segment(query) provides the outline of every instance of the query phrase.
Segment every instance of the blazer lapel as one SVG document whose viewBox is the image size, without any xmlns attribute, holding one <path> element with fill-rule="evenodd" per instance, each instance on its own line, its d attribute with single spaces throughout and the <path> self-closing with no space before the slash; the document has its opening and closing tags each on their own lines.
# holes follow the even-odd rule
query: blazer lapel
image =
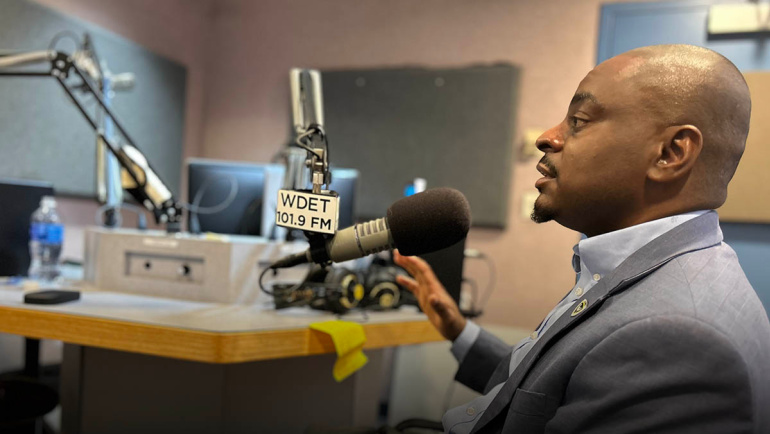
<svg viewBox="0 0 770 434">
<path fill-rule="evenodd" d="M 514 393 L 532 366 L 552 344 L 584 319 L 596 312 L 605 299 L 631 286 L 675 258 L 686 253 L 718 245 L 722 240 L 722 235 L 718 225 L 718 216 L 713 210 L 678 226 L 650 242 L 626 259 L 612 272 L 591 289 L 557 320 L 540 339 L 508 378 L 503 387 L 471 431 L 471 434 L 479 432 L 508 407 Z"/>
<path fill-rule="evenodd" d="M 492 375 L 486 385 L 484 389 L 483 394 L 487 394 L 491 389 L 500 384 L 507 381 L 510 375 L 509 369 L 512 357 L 513 351 L 510 351 L 508 355 L 498 364 Z"/>
</svg>

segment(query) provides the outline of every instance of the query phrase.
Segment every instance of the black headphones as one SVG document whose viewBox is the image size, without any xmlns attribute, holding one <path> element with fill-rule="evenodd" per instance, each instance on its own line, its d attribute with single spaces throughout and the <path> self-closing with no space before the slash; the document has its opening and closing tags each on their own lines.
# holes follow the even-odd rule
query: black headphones
<svg viewBox="0 0 770 434">
<path fill-rule="evenodd" d="M 333 268 L 329 266 L 323 266 L 315 265 L 304 282 L 298 285 L 278 284 L 273 287 L 273 296 L 276 309 L 281 309 L 296 306 L 308 305 L 314 309 L 330 311 L 337 314 L 342 314 L 358 306 L 360 301 L 364 298 L 364 288 L 359 282 L 357 274 L 345 268 Z"/>
<path fill-rule="evenodd" d="M 373 310 L 385 310 L 394 309 L 406 304 L 412 304 L 416 305 L 416 300 L 412 294 L 405 288 L 396 282 L 396 277 L 399 275 L 409 276 L 405 270 L 386 259 L 379 257 L 373 260 L 370 266 L 365 273 L 363 278 L 365 291 L 364 299 L 361 302 L 361 306 Z"/>
<path fill-rule="evenodd" d="M 367 270 L 363 273 L 361 279 L 355 272 L 343 267 L 334 268 L 330 266 L 314 265 L 305 281 L 299 284 L 277 284 L 273 286 L 273 296 L 276 309 L 307 305 L 314 309 L 329 311 L 340 315 L 356 307 L 378 311 L 394 309 L 404 305 L 418 305 L 415 297 L 405 288 L 396 282 L 396 276 L 401 275 L 409 276 L 407 272 L 387 259 L 375 258 Z"/>
</svg>

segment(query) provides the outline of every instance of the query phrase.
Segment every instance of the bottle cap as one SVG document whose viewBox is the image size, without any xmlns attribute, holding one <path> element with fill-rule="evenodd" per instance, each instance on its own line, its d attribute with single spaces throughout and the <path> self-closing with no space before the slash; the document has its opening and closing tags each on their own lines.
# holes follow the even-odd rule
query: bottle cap
<svg viewBox="0 0 770 434">
<path fill-rule="evenodd" d="M 56 202 L 54 197 L 52 196 L 43 196 L 40 203 L 42 207 L 46 207 L 51 208 L 56 207 Z"/>
</svg>

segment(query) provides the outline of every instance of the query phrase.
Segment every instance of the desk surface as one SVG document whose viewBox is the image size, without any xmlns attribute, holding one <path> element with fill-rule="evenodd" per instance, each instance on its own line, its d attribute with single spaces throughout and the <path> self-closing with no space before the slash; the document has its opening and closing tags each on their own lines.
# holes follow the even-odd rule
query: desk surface
<svg viewBox="0 0 770 434">
<path fill-rule="evenodd" d="M 295 307 L 278 312 L 264 305 L 234 305 L 185 301 L 93 290 L 82 290 L 80 301 L 50 306 L 23 304 L 24 291 L 18 287 L 0 286 L 0 331 L 35 338 L 60 340 L 69 343 L 153 355 L 213 363 L 233 363 L 335 352 L 332 341 L 327 335 L 309 329 L 308 324 L 337 318 L 334 314 Z M 442 340 L 423 314 L 412 308 L 404 308 L 398 311 L 361 313 L 355 312 L 345 315 L 341 319 L 362 323 L 368 340 L 363 348 L 377 348 Z"/>
</svg>

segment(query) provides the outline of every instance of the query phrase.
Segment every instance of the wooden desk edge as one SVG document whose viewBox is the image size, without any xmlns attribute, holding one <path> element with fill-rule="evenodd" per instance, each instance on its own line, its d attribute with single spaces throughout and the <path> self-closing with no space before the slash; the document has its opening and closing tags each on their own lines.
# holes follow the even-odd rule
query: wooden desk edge
<svg viewBox="0 0 770 434">
<path fill-rule="evenodd" d="M 281 330 L 242 332 L 213 332 L 162 326 L 55 312 L 2 306 L 0 310 L 0 332 L 20 335 L 32 338 L 60 340 L 66 343 L 209 363 L 234 363 L 331 353 L 336 352 L 329 336 L 308 328 Z M 427 320 L 363 324 L 367 339 L 364 349 L 370 349 L 439 341 L 443 339 Z"/>
</svg>

